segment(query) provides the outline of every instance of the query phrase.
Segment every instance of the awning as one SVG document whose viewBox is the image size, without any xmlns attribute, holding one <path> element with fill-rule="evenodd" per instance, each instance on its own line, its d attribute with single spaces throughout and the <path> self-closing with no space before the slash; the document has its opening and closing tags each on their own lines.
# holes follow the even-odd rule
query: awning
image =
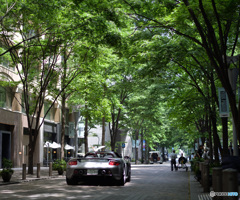
<svg viewBox="0 0 240 200">
<path fill-rule="evenodd" d="M 57 142 L 53 142 L 51 146 L 51 148 L 55 149 L 60 148 L 61 148 L 61 144 L 55 143 Z"/>
<path fill-rule="evenodd" d="M 59 144 L 55 142 L 51 143 L 51 142 L 46 141 L 44 145 L 45 149 L 46 147 L 55 149 L 60 148 L 61 148 L 61 144 Z"/>
<path fill-rule="evenodd" d="M 46 141 L 44 145 L 44 147 L 45 147 L 48 148 L 46 147 L 52 148 L 50 146 L 53 144 L 51 143 L 47 141 Z"/>
<path fill-rule="evenodd" d="M 75 150 L 75 147 L 73 146 L 71 146 L 67 144 L 65 146 L 65 150 Z"/>
</svg>

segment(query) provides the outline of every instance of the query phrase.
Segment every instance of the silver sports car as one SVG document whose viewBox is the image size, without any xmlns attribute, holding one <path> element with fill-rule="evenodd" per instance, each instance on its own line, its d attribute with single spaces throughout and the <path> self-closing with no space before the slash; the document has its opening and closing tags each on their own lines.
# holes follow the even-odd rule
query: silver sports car
<svg viewBox="0 0 240 200">
<path fill-rule="evenodd" d="M 90 180 L 92 179 L 96 180 L 95 178 L 104 180 L 109 178 L 114 180 L 117 185 L 123 186 L 126 182 L 130 182 L 131 178 L 131 166 L 130 161 L 128 157 L 123 158 L 116 153 L 112 152 L 100 151 L 102 152 L 90 152 L 86 154 L 84 158 L 74 158 L 68 161 L 67 165 L 66 174 L 66 181 L 68 185 L 75 185 L 79 183 L 77 182 Z"/>
</svg>

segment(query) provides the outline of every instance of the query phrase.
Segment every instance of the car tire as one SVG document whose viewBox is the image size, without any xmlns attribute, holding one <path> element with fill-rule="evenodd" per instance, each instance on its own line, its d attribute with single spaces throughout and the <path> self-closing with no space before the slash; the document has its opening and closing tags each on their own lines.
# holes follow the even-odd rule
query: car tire
<svg viewBox="0 0 240 200">
<path fill-rule="evenodd" d="M 129 170 L 127 180 L 126 178 L 126 182 L 130 182 L 131 180 L 131 170 Z"/>
<path fill-rule="evenodd" d="M 124 186 L 125 182 L 125 170 L 124 168 L 123 173 L 120 180 L 117 180 L 116 182 L 118 186 Z"/>
<path fill-rule="evenodd" d="M 120 186 L 124 186 L 125 182 L 124 177 L 124 175 L 122 175 L 121 179 L 117 181 L 117 185 Z"/>
<path fill-rule="evenodd" d="M 77 180 L 72 178 L 73 179 L 70 179 L 66 178 L 66 181 L 68 185 L 77 185 L 78 184 Z"/>
</svg>

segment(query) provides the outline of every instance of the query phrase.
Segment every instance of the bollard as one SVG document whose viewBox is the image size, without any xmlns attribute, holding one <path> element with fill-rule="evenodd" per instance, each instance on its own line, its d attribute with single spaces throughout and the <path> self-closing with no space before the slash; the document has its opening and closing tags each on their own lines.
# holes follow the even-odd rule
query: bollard
<svg viewBox="0 0 240 200">
<path fill-rule="evenodd" d="M 199 170 L 202 171 L 202 166 L 203 162 L 199 162 Z"/>
<path fill-rule="evenodd" d="M 212 170 L 212 182 L 213 192 L 222 192 L 222 168 L 218 167 L 214 168 Z M 214 195 L 213 200 L 222 200 L 222 197 L 220 196 L 215 196 Z"/>
<path fill-rule="evenodd" d="M 222 171 L 222 186 L 223 192 L 238 192 L 238 174 L 237 170 L 233 169 L 229 168 L 231 169 L 226 169 Z M 238 200 L 238 196 L 234 196 L 230 197 L 226 196 L 223 196 L 223 200 L 227 200 L 229 199 L 234 200 Z"/>
<path fill-rule="evenodd" d="M 37 163 L 37 178 L 40 178 L 40 163 Z"/>
<path fill-rule="evenodd" d="M 202 182 L 203 188 L 203 192 L 210 192 L 209 176 L 209 167 L 208 163 L 203 163 L 202 168 L 202 179 L 203 177 Z"/>
<path fill-rule="evenodd" d="M 49 165 L 49 176 L 52 176 L 52 162 L 50 162 Z"/>
<path fill-rule="evenodd" d="M 26 164 L 22 164 L 22 180 L 26 180 Z"/>
</svg>

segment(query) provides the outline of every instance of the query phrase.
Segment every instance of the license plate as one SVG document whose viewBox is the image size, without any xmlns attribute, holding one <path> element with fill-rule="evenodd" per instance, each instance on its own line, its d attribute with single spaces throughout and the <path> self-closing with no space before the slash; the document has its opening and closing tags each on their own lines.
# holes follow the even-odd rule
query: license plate
<svg viewBox="0 0 240 200">
<path fill-rule="evenodd" d="M 89 169 L 91 170 L 87 170 L 87 175 L 98 175 L 98 170 L 93 170 Z"/>
</svg>

